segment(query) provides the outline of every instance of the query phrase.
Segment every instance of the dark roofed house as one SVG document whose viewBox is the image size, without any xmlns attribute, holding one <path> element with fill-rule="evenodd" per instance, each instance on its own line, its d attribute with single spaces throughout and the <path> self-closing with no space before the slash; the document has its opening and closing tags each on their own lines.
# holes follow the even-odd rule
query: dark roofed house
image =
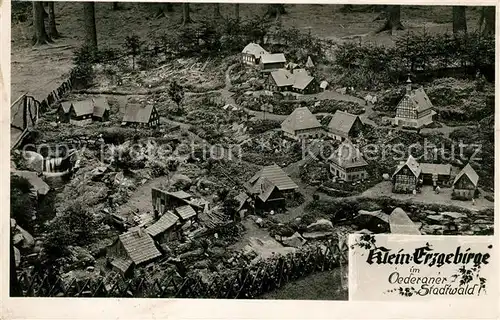
<svg viewBox="0 0 500 320">
<path fill-rule="evenodd" d="M 343 111 L 337 110 L 330 121 L 328 125 L 328 135 L 333 138 L 337 140 L 342 141 L 346 139 L 352 139 L 358 137 L 363 129 L 363 124 L 358 116 Z"/>
<path fill-rule="evenodd" d="M 452 169 L 450 164 L 442 164 L 424 163 L 420 163 L 421 170 L 422 174 L 422 179 L 424 184 L 441 185 L 449 186 L 449 184 L 451 177 L 451 169 Z"/>
<path fill-rule="evenodd" d="M 270 73 L 265 85 L 268 90 L 273 91 L 287 91 L 291 89 L 294 83 L 294 77 L 292 73 L 285 69 L 279 69 L 271 72 Z"/>
<path fill-rule="evenodd" d="M 297 185 L 278 165 L 275 164 L 268 166 L 263 168 L 252 177 L 245 185 L 248 193 L 255 195 L 257 200 L 256 207 L 283 207 L 285 204 L 285 196 L 294 192 L 298 189 Z"/>
<path fill-rule="evenodd" d="M 479 177 L 475 170 L 468 163 L 459 173 L 455 178 L 453 183 L 453 187 L 452 196 L 454 199 L 469 200 L 473 199 L 475 195 L 478 185 Z"/>
<path fill-rule="evenodd" d="M 265 73 L 268 72 L 275 71 L 273 70 L 281 69 L 285 68 L 286 63 L 286 59 L 284 54 L 283 53 L 279 53 L 273 54 L 267 53 L 269 54 L 263 54 L 260 59 L 261 71 Z"/>
<path fill-rule="evenodd" d="M 422 171 L 420 165 L 413 156 L 410 155 L 406 161 L 399 164 L 394 173 L 392 177 L 394 185 L 393 186 L 393 192 L 398 193 L 411 193 L 415 190 L 417 190 L 418 184 L 421 177 Z"/>
<path fill-rule="evenodd" d="M 94 110 L 94 108 L 92 100 L 84 100 L 80 101 L 75 101 L 71 102 L 69 113 L 69 119 L 70 123 L 73 123 L 79 125 L 91 123 Z"/>
<path fill-rule="evenodd" d="M 94 107 L 93 112 L 93 120 L 100 121 L 108 121 L 109 119 L 110 108 L 107 99 L 103 97 L 100 97 L 96 98 L 92 98 Z"/>
<path fill-rule="evenodd" d="M 243 63 L 250 65 L 258 65 L 260 62 L 261 55 L 270 54 L 258 44 L 254 43 L 249 43 L 242 51 L 242 59 Z"/>
<path fill-rule="evenodd" d="M 336 179 L 340 179 L 348 182 L 366 179 L 368 176 L 367 168 L 368 164 L 357 147 L 355 147 L 350 140 L 345 140 L 339 147 L 336 152 L 333 152 L 329 159 L 331 173 Z"/>
<path fill-rule="evenodd" d="M 162 255 L 157 248 L 151 236 L 146 231 L 139 227 L 131 229 L 127 232 L 120 235 L 116 241 L 108 248 L 108 254 L 112 259 L 111 263 L 114 267 L 119 269 L 126 273 L 130 267 L 147 263 L 153 261 Z"/>
<path fill-rule="evenodd" d="M 154 105 L 148 104 L 144 104 L 130 103 L 126 105 L 124 117 L 123 116 L 122 124 L 129 125 L 144 126 L 148 126 L 153 127 L 159 125 L 159 115 Z"/>
<path fill-rule="evenodd" d="M 307 107 L 299 107 L 294 110 L 283 122 L 281 125 L 281 129 L 284 135 L 290 138 L 295 139 L 303 139 L 311 137 L 319 137 L 323 135 L 324 131 L 322 125 Z"/>
<path fill-rule="evenodd" d="M 64 122 L 66 123 L 70 121 L 70 111 L 72 104 L 70 101 L 62 101 L 60 105 L 57 112 L 57 115 L 60 122 Z"/>
<path fill-rule="evenodd" d="M 292 87 L 293 91 L 297 92 L 301 94 L 308 94 L 316 92 L 317 84 L 316 86 L 315 78 L 307 74 L 307 72 L 301 72 L 295 69 L 294 74 L 294 82 Z"/>
<path fill-rule="evenodd" d="M 144 230 L 149 234 L 155 239 L 161 242 L 166 241 L 171 241 L 179 238 L 180 234 L 179 233 L 179 219 L 172 211 L 167 211 L 153 224 Z"/>
</svg>

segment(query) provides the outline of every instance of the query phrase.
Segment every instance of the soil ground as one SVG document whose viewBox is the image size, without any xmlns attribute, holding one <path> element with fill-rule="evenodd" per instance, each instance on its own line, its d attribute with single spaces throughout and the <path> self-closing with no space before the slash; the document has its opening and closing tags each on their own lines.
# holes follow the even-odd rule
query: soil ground
<svg viewBox="0 0 500 320">
<path fill-rule="evenodd" d="M 55 8 L 59 31 L 64 37 L 51 44 L 36 48 L 31 47 L 32 28 L 30 10 L 27 15 L 28 21 L 20 23 L 13 20 L 11 35 L 11 101 L 26 92 L 41 100 L 59 85 L 69 72 L 72 65 L 72 51 L 79 47 L 83 38 L 82 2 L 55 2 Z M 362 41 L 370 41 L 379 44 L 391 44 L 395 38 L 386 33 L 372 34 L 383 22 L 373 20 L 379 13 L 369 12 L 341 13 L 342 5 L 286 5 L 287 14 L 282 16 L 283 27 L 297 27 L 319 37 L 337 40 L 343 37 L 361 35 Z M 96 3 L 96 15 L 98 42 L 101 47 L 120 47 L 127 35 L 136 34 L 144 38 L 153 34 L 161 34 L 162 31 L 178 27 L 181 19 L 181 9 L 179 5 L 174 5 L 175 11 L 162 18 L 154 18 L 155 10 L 152 6 L 144 3 L 122 3 L 123 10 L 113 11 L 111 3 Z M 411 31 L 441 32 L 451 31 L 451 7 L 423 6 L 404 6 L 402 10 L 402 23 Z M 266 10 L 266 4 L 240 4 L 240 17 L 244 19 L 258 15 L 263 16 Z M 205 17 L 207 11 L 212 12 L 209 4 L 198 4 L 191 4 L 193 20 L 200 20 Z M 479 11 L 469 7 L 467 13 L 469 29 L 474 29 L 477 25 Z M 221 13 L 227 17 L 233 14 L 232 4 L 221 4 Z M 399 31 L 395 35 L 400 34 L 407 31 Z"/>
</svg>

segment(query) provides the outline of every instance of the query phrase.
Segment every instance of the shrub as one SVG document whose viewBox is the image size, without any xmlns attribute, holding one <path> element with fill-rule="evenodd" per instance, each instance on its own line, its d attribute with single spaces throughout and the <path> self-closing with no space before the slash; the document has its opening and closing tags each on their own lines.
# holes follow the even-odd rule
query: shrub
<svg viewBox="0 0 500 320">
<path fill-rule="evenodd" d="M 267 120 L 261 120 L 253 121 L 248 123 L 248 132 L 252 134 L 261 134 L 265 132 L 276 128 L 280 128 L 281 123 L 279 121 L 266 119 Z"/>
</svg>

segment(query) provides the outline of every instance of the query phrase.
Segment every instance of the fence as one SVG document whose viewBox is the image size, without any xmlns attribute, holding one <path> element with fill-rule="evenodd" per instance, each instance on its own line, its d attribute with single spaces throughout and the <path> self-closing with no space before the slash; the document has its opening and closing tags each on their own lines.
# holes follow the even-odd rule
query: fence
<svg viewBox="0 0 500 320">
<path fill-rule="evenodd" d="M 204 280 L 200 274 L 189 274 L 183 277 L 177 274 L 167 277 L 163 280 L 153 280 L 146 277 L 136 277 L 132 279 L 127 279 L 116 273 L 109 274 L 105 277 L 100 277 L 96 280 L 73 280 L 67 283 L 61 277 L 48 274 L 38 274 L 22 273 L 19 277 L 19 283 L 25 297 L 49 297 L 53 296 L 68 297 L 138 297 L 161 298 L 196 298 L 241 299 L 256 298 L 263 294 L 279 288 L 291 281 L 308 276 L 316 272 L 331 270 L 347 263 L 347 245 L 329 242 L 325 245 L 315 246 L 307 246 L 287 255 L 277 256 L 254 264 L 217 273 L 209 280 Z"/>
</svg>

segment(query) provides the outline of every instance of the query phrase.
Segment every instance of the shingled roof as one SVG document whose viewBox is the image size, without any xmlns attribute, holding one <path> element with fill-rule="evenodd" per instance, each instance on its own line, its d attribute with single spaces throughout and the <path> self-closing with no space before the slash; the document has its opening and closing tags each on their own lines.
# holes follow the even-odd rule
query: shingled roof
<svg viewBox="0 0 500 320">
<path fill-rule="evenodd" d="M 425 174 L 447 175 L 451 175 L 451 165 L 449 164 L 441 164 L 425 163 L 421 163 L 420 165 L 422 173 Z"/>
<path fill-rule="evenodd" d="M 65 101 L 61 102 L 61 107 L 64 113 L 68 113 L 70 111 L 72 103 L 69 101 Z"/>
<path fill-rule="evenodd" d="M 133 103 L 128 103 L 125 109 L 125 113 L 123 118 L 123 122 L 142 123 L 149 123 L 154 107 L 153 105 L 149 104 L 144 105 Z"/>
<path fill-rule="evenodd" d="M 185 205 L 183 206 L 182 206 L 175 208 L 175 210 L 180 218 L 184 220 L 187 220 L 195 216 L 196 216 L 196 211 L 189 205 Z"/>
<path fill-rule="evenodd" d="M 421 168 L 419 164 L 415 158 L 411 155 L 410 154 L 406 161 L 398 165 L 393 175 L 394 177 L 403 167 L 407 166 L 412 173 L 413 173 L 415 177 L 419 177 L 421 173 Z"/>
<path fill-rule="evenodd" d="M 119 239 L 126 251 L 129 257 L 136 265 L 153 260 L 162 255 L 156 247 L 153 240 L 150 235 L 140 228 L 134 228 L 129 231 L 120 235 Z"/>
<path fill-rule="evenodd" d="M 305 72 L 294 72 L 294 79 L 293 88 L 301 90 L 305 89 L 314 79 L 315 78 L 309 75 Z"/>
<path fill-rule="evenodd" d="M 158 220 L 152 225 L 148 227 L 145 231 L 153 237 L 155 237 L 162 233 L 166 231 L 173 226 L 179 221 L 179 219 L 173 212 L 169 211 L 166 211 Z"/>
<path fill-rule="evenodd" d="M 249 43 L 242 51 L 242 53 L 254 55 L 256 58 L 260 58 L 262 55 L 267 54 L 269 53 L 258 44 L 254 43 Z"/>
<path fill-rule="evenodd" d="M 280 69 L 275 71 L 271 72 L 271 76 L 278 87 L 282 87 L 291 86 L 294 84 L 295 79 L 294 75 L 287 70 L 283 69 Z"/>
<path fill-rule="evenodd" d="M 252 177 L 245 185 L 245 186 L 250 193 L 258 193 L 262 200 L 266 201 L 269 196 L 274 188 L 276 188 L 281 191 L 288 190 L 293 190 L 298 188 L 297 184 L 277 165 L 273 164 L 274 165 L 267 166 L 263 168 Z"/>
<path fill-rule="evenodd" d="M 421 233 L 416 225 L 409 217 L 403 209 L 399 208 L 395 208 L 389 216 L 389 221 L 390 229 L 391 233 L 395 234 L 414 235 L 420 235 Z"/>
<path fill-rule="evenodd" d="M 288 132 L 293 133 L 298 130 L 304 130 L 316 128 L 320 128 L 322 127 L 320 123 L 307 107 L 299 107 L 294 110 L 283 122 L 281 125 L 282 130 Z"/>
<path fill-rule="evenodd" d="M 477 187 L 479 179 L 479 176 L 469 163 L 459 172 L 459 174 L 455 177 L 453 185 L 454 184 L 457 183 L 458 180 L 464 175 L 466 175 L 474 185 L 475 186 Z"/>
<path fill-rule="evenodd" d="M 337 110 L 331 119 L 328 125 L 328 129 L 332 132 L 341 134 L 347 136 L 354 124 L 356 120 L 360 117 L 343 111 Z"/>
</svg>

